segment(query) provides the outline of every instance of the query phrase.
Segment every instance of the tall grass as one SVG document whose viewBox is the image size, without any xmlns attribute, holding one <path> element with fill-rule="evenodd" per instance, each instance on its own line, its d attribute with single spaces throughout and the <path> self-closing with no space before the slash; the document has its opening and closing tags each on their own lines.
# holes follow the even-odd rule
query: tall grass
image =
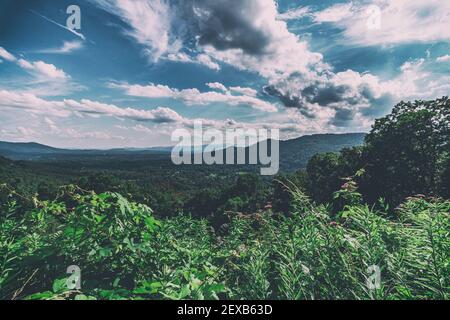
<svg viewBox="0 0 450 320">
<path fill-rule="evenodd" d="M 298 189 L 290 185 L 294 207 L 289 215 L 281 215 L 268 211 L 246 216 L 233 215 L 228 224 L 215 231 L 206 219 L 197 219 L 183 215 L 162 220 L 155 219 L 150 208 L 130 201 L 115 193 L 94 194 L 73 186 L 64 188 L 54 201 L 31 200 L 25 203 L 11 190 L 3 191 L 0 220 L 0 298 L 6 299 L 310 299 L 449 299 L 449 222 L 450 202 L 440 199 L 410 198 L 397 209 L 394 217 L 379 209 L 375 209 L 363 204 L 354 189 L 343 190 L 336 195 L 344 198 L 348 205 L 336 214 L 325 205 L 315 205 Z M 66 270 L 69 265 L 78 265 L 81 270 L 82 290 L 70 290 L 65 286 Z M 375 267 L 380 270 L 380 286 L 369 286 Z"/>
</svg>

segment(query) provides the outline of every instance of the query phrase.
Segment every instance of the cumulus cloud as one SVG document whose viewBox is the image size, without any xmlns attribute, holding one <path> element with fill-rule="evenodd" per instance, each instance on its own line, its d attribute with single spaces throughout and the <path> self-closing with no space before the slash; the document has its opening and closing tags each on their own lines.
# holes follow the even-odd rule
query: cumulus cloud
<svg viewBox="0 0 450 320">
<path fill-rule="evenodd" d="M 208 83 L 206 84 L 209 88 L 214 89 L 225 92 L 229 91 L 228 90 L 223 84 L 216 82 L 212 83 Z"/>
<path fill-rule="evenodd" d="M 405 62 L 399 69 L 398 75 L 388 80 L 383 80 L 378 77 L 368 73 L 363 74 L 351 70 L 335 73 L 327 73 L 313 83 L 306 85 L 301 81 L 297 81 L 296 77 L 290 78 L 275 85 L 268 86 L 264 89 L 270 94 L 279 97 L 287 107 L 296 108 L 304 115 L 312 119 L 316 118 L 321 114 L 321 110 L 329 114 L 329 124 L 338 127 L 351 127 L 360 121 L 369 122 L 389 111 L 390 107 L 401 99 L 409 100 L 419 98 L 432 98 L 448 94 L 449 85 L 444 85 L 449 82 L 449 77 L 444 75 L 437 77 L 427 70 L 431 62 L 423 58 Z"/>
<path fill-rule="evenodd" d="M 23 59 L 18 59 L 17 63 L 20 67 L 28 71 L 33 73 L 38 76 L 50 80 L 65 80 L 69 78 L 69 77 L 63 70 L 56 68 L 53 64 L 49 64 L 42 61 L 31 62 Z"/>
<path fill-rule="evenodd" d="M 143 85 L 120 83 L 110 83 L 108 87 L 115 88 L 124 90 L 126 94 L 130 96 L 152 98 L 169 98 L 181 100 L 188 105 L 208 105 L 216 103 L 220 103 L 232 106 L 248 106 L 257 110 L 268 112 L 275 112 L 278 110 L 275 106 L 268 102 L 255 97 L 243 94 L 237 95 L 233 95 L 226 87 L 219 83 L 211 83 L 207 84 L 210 88 L 219 90 L 220 92 L 216 91 L 200 92 L 197 88 L 180 90 L 161 85 L 156 85 L 152 84 L 143 86 Z M 236 88 L 232 91 L 236 92 Z"/>
<path fill-rule="evenodd" d="M 123 108 L 113 105 L 85 99 L 78 101 L 69 99 L 59 100 L 46 100 L 31 94 L 0 90 L 0 108 L 15 109 L 21 109 L 36 114 L 57 116 L 58 117 L 67 117 L 73 115 L 107 116 L 138 121 L 147 121 L 155 123 L 183 122 L 183 118 L 178 113 L 171 109 L 166 107 L 161 107 L 151 110 L 147 110 L 132 108 Z"/>
<path fill-rule="evenodd" d="M 21 88 L 21 91 L 31 93 L 38 96 L 59 96 L 71 93 L 71 92 L 84 90 L 85 87 L 73 81 L 71 77 L 63 70 L 57 67 L 53 64 L 42 61 L 33 61 L 17 57 L 2 47 L 0 47 L 0 56 L 8 62 L 14 63 L 29 75 L 28 77 L 14 76 L 8 79 L 6 88 Z"/>
<path fill-rule="evenodd" d="M 196 36 L 199 46 L 205 53 L 218 60 L 240 69 L 256 73 L 267 79 L 268 83 L 266 93 L 279 98 L 287 107 L 293 107 L 301 109 L 302 114 L 311 118 L 319 117 L 325 114 L 331 117 L 339 114 L 336 110 L 340 107 L 346 107 L 341 101 L 347 102 L 354 106 L 356 100 L 362 96 L 363 92 L 354 92 L 360 90 L 365 90 L 363 86 L 350 87 L 350 85 L 336 83 L 339 76 L 333 73 L 331 67 L 323 61 L 323 56 L 319 53 L 310 50 L 307 42 L 289 31 L 286 22 L 281 20 L 288 20 L 288 15 L 280 16 L 278 12 L 276 3 L 272 0 L 233 1 L 232 5 L 227 1 L 184 1 L 182 7 L 185 12 L 189 12 L 193 32 Z M 212 102 L 225 97 L 233 97 L 230 92 L 242 94 L 248 97 L 255 97 L 255 91 L 237 87 L 225 91 L 221 88 L 215 87 L 224 93 L 201 93 L 197 91 L 193 97 L 197 103 L 207 98 Z M 308 10 L 304 8 L 289 12 L 291 18 L 301 13 L 307 14 Z M 156 90 L 161 91 L 162 88 L 148 87 L 148 91 L 150 95 Z M 184 102 L 191 103 L 188 92 L 184 92 Z M 320 107 L 331 107 L 325 112 L 321 112 Z M 142 88 L 134 87 L 135 91 Z"/>
<path fill-rule="evenodd" d="M 206 84 L 209 88 L 227 93 L 236 93 L 242 95 L 253 97 L 256 97 L 258 93 L 256 89 L 246 87 L 242 87 L 238 86 L 227 87 L 221 83 L 215 82 L 213 83 L 208 83 Z"/>
<path fill-rule="evenodd" d="M 399 74 L 391 80 L 383 80 L 369 73 L 361 73 L 351 70 L 336 72 L 325 62 L 321 54 L 311 51 L 306 42 L 289 31 L 285 22 L 280 19 L 275 2 L 270 0 L 251 0 L 226 8 L 222 14 L 217 8 L 227 6 L 227 1 L 216 1 L 212 7 L 208 3 L 201 2 L 199 15 L 204 18 L 203 26 L 209 30 L 204 41 L 199 41 L 206 53 L 218 60 L 244 70 L 255 72 L 267 79 L 266 93 L 279 98 L 286 107 L 297 108 L 301 114 L 311 119 L 328 117 L 328 124 L 338 127 L 355 126 L 359 123 L 367 123 L 386 112 L 398 99 L 436 96 L 445 91 L 445 78 L 433 78 L 427 71 L 426 62 L 421 60 L 406 62 L 399 70 Z M 382 31 L 373 37 L 373 43 L 394 43 L 408 41 L 431 41 L 448 38 L 450 28 L 443 29 L 444 16 L 448 14 L 448 6 L 439 1 L 420 2 L 416 1 L 380 1 L 375 1 L 382 9 Z M 338 4 L 312 15 L 316 22 L 344 23 L 354 30 L 354 38 L 362 35 L 367 28 L 367 5 L 350 2 Z M 424 27 L 423 32 L 412 25 L 418 15 L 425 20 L 417 24 Z M 241 33 L 248 35 L 253 39 L 250 49 L 245 40 L 241 38 Z M 252 12 L 251 16 L 240 14 L 246 10 Z M 404 20 L 407 20 L 408 32 L 404 31 Z M 300 13 L 306 15 L 309 10 L 305 8 Z M 359 25 L 352 19 L 362 19 Z M 234 32 L 237 25 L 240 29 L 240 33 Z M 403 15 L 411 16 L 412 23 Z M 437 17 L 438 23 L 431 22 Z M 230 20 L 233 26 L 227 26 Z M 396 10 L 404 10 L 400 14 Z M 290 18 L 295 16 L 292 11 Z M 217 31 L 215 36 L 210 34 Z"/>
<path fill-rule="evenodd" d="M 46 115 L 51 114 L 55 116 L 62 117 L 66 117 L 70 115 L 70 111 L 66 110 L 64 107 L 64 101 L 48 101 L 44 99 L 38 97 L 32 94 L 22 93 L 17 93 L 12 91 L 0 90 L 0 108 L 15 109 L 21 109 L 31 113 L 46 114 Z"/>
<path fill-rule="evenodd" d="M 264 15 L 257 15 L 252 18 L 250 12 L 265 10 L 266 5 L 271 3 L 260 1 L 239 1 L 235 0 L 227 1 L 222 0 L 212 1 L 203 0 L 197 1 L 188 0 L 183 2 L 182 0 L 177 3 L 183 10 L 185 17 L 192 17 L 189 24 L 191 29 L 197 36 L 198 43 L 201 45 L 210 45 L 220 50 L 235 49 L 240 49 L 249 54 L 262 54 L 266 46 L 270 41 L 271 35 L 268 28 L 265 26 Z M 267 11 L 271 11 L 269 7 Z"/>
<path fill-rule="evenodd" d="M 231 119 L 219 120 L 196 118 L 192 119 L 183 117 L 171 109 L 162 107 L 151 110 L 145 110 L 137 108 L 122 108 L 114 105 L 83 99 L 79 101 L 71 100 L 47 100 L 28 94 L 0 90 L 0 115 L 15 118 L 15 128 L 0 128 L 0 137 L 4 139 L 26 141 L 45 141 L 51 137 L 52 141 L 56 137 L 64 139 L 63 147 L 70 145 L 85 146 L 81 140 L 88 140 L 90 144 L 98 145 L 109 140 L 114 146 L 119 140 L 123 143 L 133 144 L 137 143 L 148 146 L 150 137 L 162 138 L 169 142 L 168 138 L 175 129 L 184 128 L 189 130 L 193 129 L 195 123 L 201 122 L 204 127 L 218 130 L 235 129 L 279 129 L 282 138 L 295 137 L 301 134 L 315 132 L 323 130 L 316 120 L 305 122 L 303 117 L 292 110 L 287 118 L 277 113 L 274 118 L 256 122 L 242 122 Z M 88 127 L 97 128 L 96 120 L 100 125 L 100 117 L 107 117 L 117 119 L 122 124 L 111 127 L 102 125 L 103 129 L 93 129 Z M 90 120 L 85 122 L 78 120 L 76 126 L 70 124 L 73 117 Z M 131 126 L 126 120 L 138 123 Z M 114 129 L 121 129 L 120 133 L 115 132 Z M 19 116 L 25 113 L 26 117 Z"/>
<path fill-rule="evenodd" d="M 323 70 L 321 54 L 311 52 L 308 48 L 308 44 L 289 31 L 285 22 L 278 20 L 278 13 L 276 3 L 272 0 L 262 0 L 234 1 L 220 0 L 216 1 L 183 1 L 182 6 L 187 13 L 191 30 L 198 42 L 199 47 L 207 54 L 218 60 L 244 70 L 248 70 L 269 78 L 282 77 L 293 72 L 308 73 L 312 67 Z"/>
<path fill-rule="evenodd" d="M 27 71 L 35 75 L 40 77 L 44 80 L 65 80 L 71 78 L 62 70 L 57 68 L 55 65 L 46 63 L 42 61 L 30 61 L 23 59 L 18 59 L 12 54 L 2 47 L 0 47 L 0 57 L 1 57 L 8 61 L 17 63 L 18 66 Z"/>
<path fill-rule="evenodd" d="M 414 0 L 380 0 L 339 3 L 319 11 L 314 11 L 309 7 L 294 8 L 283 13 L 278 12 L 277 2 L 273 0 L 161 0 L 157 1 L 139 0 L 133 6 L 125 0 L 115 0 L 107 9 L 118 16 L 130 26 L 134 38 L 149 49 L 160 48 L 152 55 L 174 61 L 202 64 L 216 70 L 220 69 L 220 64 L 228 64 L 238 69 L 254 73 L 266 80 L 265 93 L 278 99 L 288 108 L 297 109 L 301 116 L 313 121 L 337 127 L 360 123 L 367 124 L 375 115 L 380 115 L 395 103 L 395 99 L 409 97 L 418 98 L 442 92 L 447 88 L 443 78 L 432 80 L 426 70 L 427 62 L 411 61 L 404 64 L 396 77 L 388 81 L 368 73 L 361 73 L 351 70 L 336 72 L 325 61 L 321 53 L 311 50 L 306 39 L 291 32 L 286 22 L 307 16 L 317 24 L 330 23 L 340 28 L 345 39 L 350 45 L 386 45 L 416 42 L 448 41 L 450 37 L 448 25 L 449 3 L 437 0 L 424 1 Z M 241 87 L 223 88 L 214 83 L 210 86 L 214 91 L 202 92 L 197 89 L 179 90 L 159 85 L 142 85 L 115 84 L 130 96 L 179 99 L 189 105 L 202 105 L 216 103 L 224 103 L 230 105 L 247 105 L 259 110 L 277 111 L 273 105 L 258 97 L 255 90 Z M 161 23 L 157 38 L 147 34 L 147 42 L 143 41 L 142 21 L 133 18 L 139 10 L 148 11 L 140 16 L 153 15 L 156 21 L 165 16 L 165 23 Z M 377 5 L 381 11 L 381 29 L 368 28 L 369 15 L 374 13 L 368 11 L 369 5 Z M 190 46 L 189 55 L 180 49 L 185 45 Z M 102 0 L 96 0 L 103 8 L 107 7 Z"/>
<path fill-rule="evenodd" d="M 214 70 L 220 69 L 219 65 L 215 60 L 231 64 L 242 69 L 249 69 L 265 74 L 287 71 L 285 69 L 305 69 L 309 63 L 316 63 L 321 61 L 321 55 L 308 51 L 306 42 L 299 41 L 297 37 L 289 32 L 285 22 L 279 20 L 276 2 L 272 0 L 217 0 L 213 1 L 203 0 L 139 0 L 135 1 L 127 0 L 106 1 L 102 0 L 92 0 L 102 8 L 114 14 L 127 23 L 130 29 L 125 32 L 141 43 L 155 61 L 160 58 L 176 61 L 202 64 Z M 190 55 L 180 51 L 184 43 L 196 43 L 198 52 Z M 292 62 L 292 56 L 299 56 Z M 283 57 L 291 59 L 278 59 Z"/>
<path fill-rule="evenodd" d="M 234 87 L 230 87 L 229 90 L 236 93 L 249 96 L 256 97 L 258 93 L 255 89 L 244 87 L 236 86 Z"/>
</svg>

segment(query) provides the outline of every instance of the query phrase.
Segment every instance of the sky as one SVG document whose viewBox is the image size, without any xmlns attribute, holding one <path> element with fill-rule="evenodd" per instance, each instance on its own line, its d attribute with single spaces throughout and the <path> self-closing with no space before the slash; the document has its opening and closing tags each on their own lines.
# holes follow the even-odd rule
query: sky
<svg viewBox="0 0 450 320">
<path fill-rule="evenodd" d="M 393 106 L 402 100 L 431 99 L 450 95 L 450 0 L 303 1 L 299 0 L 63 0 L 0 0 L 0 140 L 17 142 L 32 141 L 63 148 L 109 148 L 166 146 L 175 144 L 170 138 L 175 129 L 192 129 L 196 121 L 201 121 L 206 128 L 218 129 L 249 128 L 279 129 L 282 140 L 318 133 L 368 132 L 374 120 L 388 114 Z M 80 30 L 67 27 L 69 5 L 77 5 L 80 9 Z"/>
</svg>

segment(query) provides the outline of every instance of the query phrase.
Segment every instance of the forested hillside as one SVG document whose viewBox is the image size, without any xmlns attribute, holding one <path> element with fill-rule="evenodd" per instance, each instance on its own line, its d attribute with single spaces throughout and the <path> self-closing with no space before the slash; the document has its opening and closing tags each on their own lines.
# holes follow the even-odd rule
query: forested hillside
<svg viewBox="0 0 450 320">
<path fill-rule="evenodd" d="M 172 148 L 167 147 L 143 149 L 134 149 L 88 150 L 75 150 L 59 149 L 35 143 L 13 143 L 0 141 L 0 156 L 7 157 L 14 160 L 29 160 L 52 161 L 82 160 L 86 161 L 101 160 L 111 162 L 135 159 L 136 162 L 143 161 L 153 161 L 157 159 L 170 161 L 170 155 Z M 292 140 L 280 141 L 280 155 L 281 169 L 284 171 L 293 171 L 301 169 L 305 169 L 308 162 L 312 156 L 318 153 L 331 152 L 337 152 L 342 149 L 362 145 L 364 140 L 365 134 L 361 133 L 353 133 L 351 134 L 320 134 L 305 136 Z"/>
</svg>

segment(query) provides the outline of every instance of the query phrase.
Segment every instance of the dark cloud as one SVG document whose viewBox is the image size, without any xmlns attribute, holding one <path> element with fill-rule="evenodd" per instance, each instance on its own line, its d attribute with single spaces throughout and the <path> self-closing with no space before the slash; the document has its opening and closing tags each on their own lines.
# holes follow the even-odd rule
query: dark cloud
<svg viewBox="0 0 450 320">
<path fill-rule="evenodd" d="M 389 94 L 386 94 L 381 97 L 377 99 L 374 99 L 376 98 L 370 100 L 370 107 L 361 110 L 361 114 L 366 117 L 370 119 L 375 119 L 383 116 L 390 112 L 393 106 L 396 102 L 393 96 Z"/>
<path fill-rule="evenodd" d="M 352 87 L 345 85 L 335 85 L 330 82 L 321 83 L 317 82 L 312 84 L 301 90 L 294 91 L 290 90 L 287 91 L 279 89 L 275 86 L 267 86 L 264 91 L 269 95 L 276 97 L 282 102 L 285 107 L 292 108 L 297 108 L 301 113 L 309 118 L 315 118 L 314 113 L 307 109 L 310 104 L 316 104 L 322 107 L 330 107 L 334 109 L 337 105 L 344 104 L 350 106 L 356 105 L 362 101 L 351 95 Z"/>
<path fill-rule="evenodd" d="M 363 84 L 352 86 L 345 84 L 339 84 L 334 81 L 329 80 L 320 82 L 316 81 L 302 89 L 295 90 L 295 86 L 289 86 L 289 82 L 265 87 L 264 92 L 269 95 L 278 98 L 286 108 L 297 108 L 301 114 L 310 119 L 315 119 L 317 110 L 311 107 L 313 105 L 334 110 L 335 114 L 327 123 L 339 127 L 347 127 L 354 121 L 356 116 L 360 115 L 365 118 L 371 120 L 384 115 L 392 107 L 394 98 L 388 93 L 378 97 L 368 84 Z"/>
<path fill-rule="evenodd" d="M 308 109 L 304 99 L 300 96 L 295 94 L 294 95 L 290 94 L 286 94 L 282 92 L 274 86 L 266 86 L 263 91 L 270 96 L 278 98 L 282 102 L 285 107 L 292 108 L 297 108 L 301 114 L 308 118 L 313 119 L 317 117 L 312 111 Z"/>
<path fill-rule="evenodd" d="M 335 85 L 331 83 L 317 83 L 307 87 L 301 91 L 301 95 L 310 103 L 316 103 L 322 106 L 327 106 L 331 104 L 339 103 L 345 100 L 348 104 L 355 104 L 358 102 L 353 99 L 346 98 L 351 89 L 348 85 Z"/>
<path fill-rule="evenodd" d="M 345 127 L 349 125 L 349 121 L 351 123 L 356 115 L 356 110 L 352 109 L 342 108 L 338 109 L 337 108 L 334 118 L 330 119 L 329 124 L 333 125 L 337 127 Z"/>
<path fill-rule="evenodd" d="M 190 29 L 190 33 L 184 32 L 186 36 L 195 35 L 195 39 L 201 45 L 210 45 L 218 50 L 241 49 L 246 53 L 252 55 L 261 55 L 266 53 L 267 47 L 271 41 L 271 35 L 265 32 L 261 28 L 254 25 L 253 20 L 252 11 L 256 9 L 254 1 L 232 0 L 173 0 L 177 5 L 178 14 L 185 21 L 189 21 L 182 27 Z"/>
</svg>

